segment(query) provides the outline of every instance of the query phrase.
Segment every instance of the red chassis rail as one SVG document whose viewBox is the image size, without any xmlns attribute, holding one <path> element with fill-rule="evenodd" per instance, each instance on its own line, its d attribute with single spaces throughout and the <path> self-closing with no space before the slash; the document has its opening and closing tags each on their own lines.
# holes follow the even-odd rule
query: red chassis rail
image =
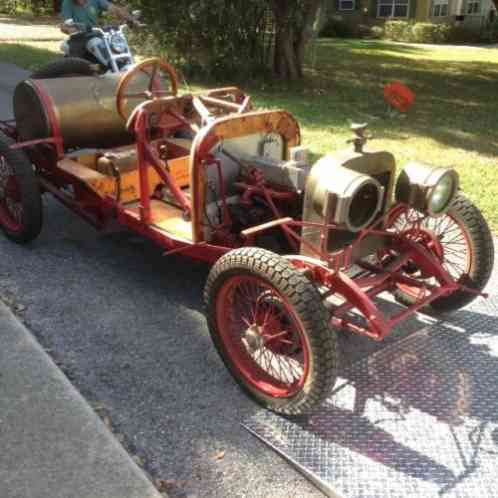
<svg viewBox="0 0 498 498">
<path fill-rule="evenodd" d="M 334 307 L 331 317 L 331 326 L 370 337 L 378 341 L 385 339 L 396 325 L 440 297 L 447 296 L 458 290 L 488 296 L 466 287 L 455 281 L 438 258 L 418 242 L 397 233 L 375 228 L 391 216 L 389 212 L 372 227 L 362 230 L 353 244 L 334 254 L 327 253 L 323 247 L 317 248 L 307 243 L 293 228 L 309 226 L 319 227 L 323 230 L 323 245 L 327 239 L 326 232 L 342 230 L 335 225 L 300 222 L 287 218 L 278 218 L 271 222 L 244 231 L 243 235 L 251 242 L 256 234 L 278 226 L 282 228 L 288 236 L 305 245 L 316 254 L 316 258 L 305 257 L 298 255 L 288 257 L 296 267 L 307 273 L 318 286 L 328 289 L 322 296 L 324 300 L 332 296 L 339 296 L 345 301 Z M 424 291 L 425 296 L 399 313 L 389 317 L 384 314 L 373 300 L 384 292 L 393 292 L 400 283 L 419 288 Z M 373 264 L 363 261 L 355 261 L 354 263 L 361 271 L 352 279 L 346 273 L 353 265 L 352 255 L 356 246 L 369 234 L 385 238 L 390 256 L 378 264 Z M 414 263 L 425 276 L 433 277 L 437 284 L 431 284 L 423 280 L 410 277 L 403 270 L 409 262 Z M 266 195 L 272 196 L 267 190 Z"/>
</svg>

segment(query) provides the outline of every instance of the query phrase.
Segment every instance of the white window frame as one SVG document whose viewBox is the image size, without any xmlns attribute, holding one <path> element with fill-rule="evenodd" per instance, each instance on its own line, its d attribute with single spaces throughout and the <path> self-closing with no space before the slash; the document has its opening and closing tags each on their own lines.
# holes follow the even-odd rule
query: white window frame
<svg viewBox="0 0 498 498">
<path fill-rule="evenodd" d="M 410 14 L 410 4 L 412 0 L 405 1 L 395 0 L 379 0 L 377 7 L 377 18 L 386 19 L 394 18 L 401 19 L 408 18 Z M 402 5 L 407 7 L 406 14 L 405 16 L 395 16 L 394 13 L 397 4 Z M 386 5 L 391 6 L 391 14 L 386 16 L 380 16 L 381 7 Z"/>
<path fill-rule="evenodd" d="M 467 0 L 465 7 L 465 14 L 468 15 L 480 16 L 481 14 L 481 0 Z M 468 12 L 470 11 L 469 7 L 472 5 L 477 5 L 477 11 Z"/>
<path fill-rule="evenodd" d="M 350 12 L 355 10 L 356 6 L 356 0 L 339 0 L 338 9 L 338 11 L 345 11 Z M 342 4 L 346 2 L 352 4 L 351 8 L 344 8 Z"/>
<path fill-rule="evenodd" d="M 434 0 L 432 8 L 432 17 L 448 17 L 449 15 L 449 0 Z M 445 14 L 441 14 L 443 6 L 446 6 L 446 12 Z M 436 8 L 439 7 L 439 9 Z"/>
</svg>

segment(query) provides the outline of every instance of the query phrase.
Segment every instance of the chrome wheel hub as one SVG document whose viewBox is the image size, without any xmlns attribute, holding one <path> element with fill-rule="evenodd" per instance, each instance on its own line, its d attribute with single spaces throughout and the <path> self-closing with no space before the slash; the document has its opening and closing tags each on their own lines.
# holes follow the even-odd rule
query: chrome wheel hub
<svg viewBox="0 0 498 498">
<path fill-rule="evenodd" d="M 264 340 L 261 334 L 260 328 L 256 325 L 252 325 L 252 326 L 248 328 L 245 332 L 242 340 L 247 349 L 252 353 L 257 351 L 262 348 L 263 348 L 264 344 Z"/>
</svg>

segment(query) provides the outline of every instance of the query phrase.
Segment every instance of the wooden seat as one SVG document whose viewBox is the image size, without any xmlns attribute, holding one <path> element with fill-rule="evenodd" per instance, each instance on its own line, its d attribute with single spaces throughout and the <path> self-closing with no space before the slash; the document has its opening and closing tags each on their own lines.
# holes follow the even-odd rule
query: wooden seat
<svg viewBox="0 0 498 498">
<path fill-rule="evenodd" d="M 114 176 L 117 169 L 120 174 L 125 174 L 138 169 L 138 162 L 136 146 L 132 145 L 111 149 L 103 152 L 97 161 L 97 171 L 105 175 Z M 172 158 L 167 161 L 167 166 L 177 185 L 181 188 L 188 187 L 190 182 L 189 167 L 190 150 L 192 145 L 192 140 L 186 139 L 168 139 L 163 141 L 167 148 L 172 148 Z"/>
<path fill-rule="evenodd" d="M 117 181 L 117 176 L 119 176 L 121 187 L 121 195 L 120 200 L 125 203 L 137 201 L 140 197 L 140 180 L 138 158 L 135 144 L 126 146 L 103 150 L 99 149 L 90 149 L 73 152 L 69 157 L 59 161 L 58 166 L 61 170 L 85 184 L 100 196 L 116 198 L 118 190 Z M 169 159 L 164 165 L 168 170 L 179 188 L 187 188 L 190 184 L 190 151 L 193 140 L 181 138 L 169 138 L 160 141 L 166 145 Z M 160 185 L 164 183 L 155 169 L 151 166 L 148 170 L 150 191 L 151 195 Z"/>
</svg>

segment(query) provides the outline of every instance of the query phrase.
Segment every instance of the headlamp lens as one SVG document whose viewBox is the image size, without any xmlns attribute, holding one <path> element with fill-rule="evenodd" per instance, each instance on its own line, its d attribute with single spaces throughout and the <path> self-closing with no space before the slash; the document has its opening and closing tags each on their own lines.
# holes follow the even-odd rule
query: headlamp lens
<svg viewBox="0 0 498 498">
<path fill-rule="evenodd" d="M 439 181 L 433 189 L 433 191 L 429 201 L 429 207 L 431 212 L 435 214 L 439 214 L 448 208 L 448 205 L 452 200 L 455 188 L 455 184 L 453 176 L 449 174 L 445 174 Z"/>
<path fill-rule="evenodd" d="M 119 54 L 120 54 L 124 53 L 127 49 L 126 42 L 124 38 L 120 35 L 118 34 L 111 37 L 111 47 L 113 51 Z"/>
</svg>

